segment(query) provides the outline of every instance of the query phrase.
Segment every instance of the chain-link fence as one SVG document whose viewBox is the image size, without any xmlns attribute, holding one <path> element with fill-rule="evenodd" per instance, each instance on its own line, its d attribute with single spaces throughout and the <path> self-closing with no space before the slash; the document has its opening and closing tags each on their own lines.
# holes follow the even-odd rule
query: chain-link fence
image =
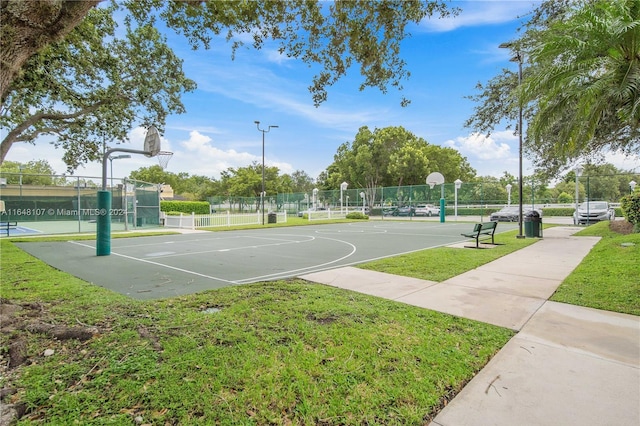
<svg viewBox="0 0 640 426">
<path fill-rule="evenodd" d="M 18 228 L 12 235 L 75 233 L 95 232 L 96 220 L 99 213 L 97 203 L 97 192 L 101 187 L 101 178 L 91 177 L 55 175 L 41 175 L 10 173 L 0 173 L 0 199 L 4 205 L 4 211 L 0 212 L 0 222 L 17 222 Z M 158 226 L 160 213 L 160 191 L 158 185 L 134 180 L 112 178 L 107 181 L 108 185 L 107 190 L 112 192 L 111 218 L 113 230 L 122 230 L 133 229 L 145 226 Z"/>
<path fill-rule="evenodd" d="M 455 183 L 446 183 L 432 188 L 428 185 L 417 185 L 371 188 L 356 188 L 341 190 L 319 190 L 315 189 L 305 193 L 292 193 L 268 195 L 264 199 L 265 211 L 287 212 L 289 214 L 307 210 L 338 209 L 360 210 L 365 208 L 373 214 L 380 214 L 386 209 L 427 205 L 439 206 L 440 199 L 444 198 L 447 209 L 452 209 L 457 205 L 462 215 L 467 208 L 470 214 L 478 214 L 480 210 L 496 210 L 504 206 L 520 204 L 520 188 L 517 181 L 506 185 L 497 181 L 466 182 L 462 182 L 457 189 Z M 577 185 L 573 182 L 557 182 L 553 187 L 531 178 L 523 179 L 522 192 L 523 204 L 537 208 L 556 206 L 570 207 L 575 205 L 577 188 L 580 203 L 586 199 L 607 201 L 611 203 L 618 203 L 621 197 L 629 193 L 632 182 L 640 182 L 640 174 L 630 173 L 612 175 L 588 176 L 579 176 Z M 261 197 L 233 197 L 217 196 L 208 198 L 214 210 L 246 213 L 260 211 L 262 203 Z"/>
</svg>

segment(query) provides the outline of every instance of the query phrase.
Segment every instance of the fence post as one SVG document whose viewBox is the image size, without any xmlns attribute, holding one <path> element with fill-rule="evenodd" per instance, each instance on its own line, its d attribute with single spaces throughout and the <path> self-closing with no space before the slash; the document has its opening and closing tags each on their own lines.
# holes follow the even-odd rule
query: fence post
<svg viewBox="0 0 640 426">
<path fill-rule="evenodd" d="M 194 230 L 196 229 L 195 224 L 195 214 L 193 211 L 191 214 L 192 219 L 191 224 L 191 229 Z"/>
</svg>

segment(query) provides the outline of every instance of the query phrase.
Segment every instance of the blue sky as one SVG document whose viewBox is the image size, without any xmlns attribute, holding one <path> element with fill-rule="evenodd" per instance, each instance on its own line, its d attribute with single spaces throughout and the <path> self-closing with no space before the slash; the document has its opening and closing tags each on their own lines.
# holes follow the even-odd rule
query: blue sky
<svg viewBox="0 0 640 426">
<path fill-rule="evenodd" d="M 481 175 L 501 176 L 505 171 L 517 176 L 518 164 L 518 139 L 512 132 L 498 129 L 488 137 L 473 133 L 462 124 L 472 114 L 474 104 L 464 97 L 474 94 L 477 82 L 485 82 L 505 68 L 514 68 L 518 65 L 509 61 L 509 52 L 498 48 L 499 44 L 516 38 L 523 19 L 539 2 L 530 0 L 490 1 L 451 1 L 463 11 L 458 17 L 444 20 L 427 20 L 411 29 L 412 36 L 402 43 L 402 55 L 411 74 L 401 93 L 391 87 L 385 95 L 375 89 L 357 90 L 362 80 L 356 66 L 339 83 L 329 88 L 328 100 L 316 109 L 308 89 L 316 70 L 300 62 L 280 55 L 268 46 L 259 51 L 248 48 L 239 50 L 232 62 L 230 45 L 221 40 L 209 50 L 192 51 L 181 36 L 167 32 L 170 46 L 183 60 L 186 75 L 197 82 L 199 89 L 182 97 L 188 113 L 169 117 L 163 137 L 163 150 L 175 152 L 166 170 L 176 173 L 183 172 L 216 178 L 229 167 L 240 167 L 262 161 L 262 134 L 256 128 L 254 120 L 261 120 L 261 128 L 278 124 L 265 137 L 265 164 L 279 167 L 283 174 L 303 169 L 314 179 L 332 163 L 338 146 L 353 139 L 360 127 L 379 128 L 390 126 L 402 126 L 431 143 L 457 149 Z M 59 174 L 66 170 L 61 152 L 45 142 L 33 146 L 15 144 L 6 160 L 23 162 L 45 158 Z M 135 155 L 131 158 L 113 161 L 114 177 L 122 177 L 139 168 L 157 164 L 157 160 Z M 619 168 L 632 169 L 640 165 L 640 158 L 625 158 L 612 154 L 607 158 Z M 144 129 L 132 129 L 127 148 L 142 149 Z M 84 176 L 99 176 L 102 168 L 97 162 L 79 168 L 74 174 Z M 524 175 L 532 174 L 529 160 L 524 159 Z M 408 108 L 399 106 L 403 95 L 412 101 Z"/>
</svg>

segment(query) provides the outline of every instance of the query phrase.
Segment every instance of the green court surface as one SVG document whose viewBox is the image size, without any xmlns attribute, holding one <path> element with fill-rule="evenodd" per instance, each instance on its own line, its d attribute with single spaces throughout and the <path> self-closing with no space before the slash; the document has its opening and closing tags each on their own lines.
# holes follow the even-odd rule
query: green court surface
<svg viewBox="0 0 640 426">
<path fill-rule="evenodd" d="M 467 223 L 450 223 L 386 221 L 320 225 L 285 228 L 273 228 L 117 239 L 111 240 L 111 256 L 96 256 L 95 241 L 41 242 L 15 243 L 22 249 L 55 267 L 89 282 L 138 299 L 155 299 L 193 293 L 233 285 L 287 278 L 333 268 L 356 264 L 390 256 L 447 245 L 468 240 L 459 234 L 469 232 L 474 225 Z M 515 229 L 517 224 L 499 223 L 497 233 Z"/>
</svg>

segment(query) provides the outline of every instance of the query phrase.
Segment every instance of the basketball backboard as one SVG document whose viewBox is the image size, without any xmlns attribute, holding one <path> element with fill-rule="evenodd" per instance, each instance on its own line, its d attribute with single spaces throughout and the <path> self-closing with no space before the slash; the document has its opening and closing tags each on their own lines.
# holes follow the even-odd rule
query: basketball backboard
<svg viewBox="0 0 640 426">
<path fill-rule="evenodd" d="M 161 149 L 161 141 L 160 136 L 158 130 L 154 126 L 150 126 L 147 132 L 144 143 L 144 149 L 146 157 L 153 157 L 157 156 Z"/>
</svg>

